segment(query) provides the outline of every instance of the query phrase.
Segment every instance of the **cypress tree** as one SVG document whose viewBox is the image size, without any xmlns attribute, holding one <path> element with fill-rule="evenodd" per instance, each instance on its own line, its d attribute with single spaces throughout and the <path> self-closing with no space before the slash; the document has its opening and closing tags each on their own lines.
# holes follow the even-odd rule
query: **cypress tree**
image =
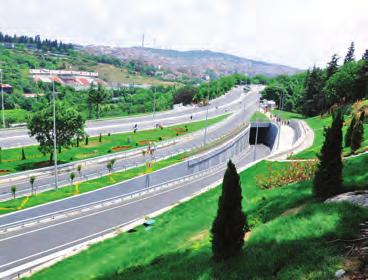
<svg viewBox="0 0 368 280">
<path fill-rule="evenodd" d="M 313 192 L 316 198 L 323 200 L 334 195 L 341 193 L 343 189 L 342 171 L 343 167 L 342 156 L 342 130 L 343 120 L 341 110 L 338 110 L 334 115 L 333 121 L 331 127 L 325 128 L 324 132 L 325 138 L 320 154 L 318 155 L 319 161 L 313 182 Z"/>
<path fill-rule="evenodd" d="M 354 114 L 351 121 L 349 126 L 346 132 L 345 137 L 345 147 L 350 147 L 351 145 L 351 139 L 353 130 L 356 123 L 356 119 L 355 114 Z"/>
<path fill-rule="evenodd" d="M 212 239 L 212 246 L 213 258 L 217 261 L 226 260 L 241 253 L 244 240 L 244 233 L 248 227 L 245 214 L 242 211 L 242 205 L 241 203 L 242 199 L 240 179 L 235 166 L 230 160 L 228 163 L 226 171 L 223 180 L 222 189 L 222 193 L 219 199 L 217 215 L 213 223 L 211 231 Z"/>
<path fill-rule="evenodd" d="M 22 153 L 21 156 L 21 160 L 26 160 L 26 157 L 25 152 L 23 146 L 21 152 Z"/>
<path fill-rule="evenodd" d="M 337 72 L 338 68 L 338 64 L 339 56 L 338 58 L 337 54 L 334 54 L 331 59 L 331 61 L 327 64 L 326 73 L 326 80 L 328 80 L 331 76 Z"/>
<path fill-rule="evenodd" d="M 364 111 L 362 111 L 359 119 L 355 125 L 352 133 L 351 140 L 351 150 L 354 152 L 360 148 L 363 140 L 364 132 L 364 128 L 363 124 L 364 118 Z"/>
<path fill-rule="evenodd" d="M 356 100 L 361 99 L 368 96 L 368 50 L 366 50 L 359 65 L 358 72 L 357 70 L 353 93 L 354 95 L 354 99 Z"/>
<path fill-rule="evenodd" d="M 354 53 L 355 51 L 354 42 L 351 42 L 351 44 L 346 55 L 344 60 L 344 64 L 351 62 L 355 60 Z"/>
</svg>

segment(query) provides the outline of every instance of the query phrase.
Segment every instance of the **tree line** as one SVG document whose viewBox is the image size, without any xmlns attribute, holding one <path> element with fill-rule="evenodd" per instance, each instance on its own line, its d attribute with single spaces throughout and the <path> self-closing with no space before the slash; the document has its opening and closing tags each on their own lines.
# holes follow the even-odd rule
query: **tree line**
<svg viewBox="0 0 368 280">
<path fill-rule="evenodd" d="M 20 35 L 22 36 L 13 35 L 13 36 L 0 32 L 0 43 L 5 43 L 24 44 L 28 44 L 34 46 L 36 49 L 46 51 L 53 51 L 66 52 L 74 49 L 73 45 L 69 43 L 63 43 L 62 41 L 46 39 L 41 39 L 40 35 L 37 35 L 33 37 L 31 36 Z"/>
<path fill-rule="evenodd" d="M 366 50 L 361 58 L 357 60 L 355 57 L 355 47 L 353 42 L 352 42 L 341 65 L 339 63 L 340 58 L 335 53 L 325 68 L 320 68 L 316 66 L 304 72 L 290 76 L 280 76 L 268 81 L 268 85 L 263 92 L 263 96 L 267 99 L 272 99 L 276 101 L 281 109 L 301 113 L 307 116 L 313 116 L 327 112 L 333 107 L 351 103 L 368 97 L 368 50 Z"/>
</svg>

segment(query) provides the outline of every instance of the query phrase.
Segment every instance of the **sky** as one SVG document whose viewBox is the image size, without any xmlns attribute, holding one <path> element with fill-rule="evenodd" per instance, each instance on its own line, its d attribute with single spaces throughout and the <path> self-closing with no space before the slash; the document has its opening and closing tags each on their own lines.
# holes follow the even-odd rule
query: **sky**
<svg viewBox="0 0 368 280">
<path fill-rule="evenodd" d="M 39 34 L 43 37 L 62 40 L 66 42 L 127 47 L 141 44 L 142 33 L 145 33 L 145 46 L 182 50 L 205 49 L 224 52 L 248 58 L 293 66 L 304 69 L 315 65 L 324 66 L 335 52 L 343 59 L 351 41 L 355 41 L 356 55 L 359 59 L 364 50 L 368 48 L 368 0 L 362 0 L 157 0 L 0 0 L 0 32 L 23 35 L 34 35 Z"/>
</svg>

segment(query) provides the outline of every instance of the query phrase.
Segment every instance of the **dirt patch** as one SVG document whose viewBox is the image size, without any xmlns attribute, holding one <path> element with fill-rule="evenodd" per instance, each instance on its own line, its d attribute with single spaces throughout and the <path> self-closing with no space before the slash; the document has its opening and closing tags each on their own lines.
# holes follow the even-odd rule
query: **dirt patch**
<svg viewBox="0 0 368 280">
<path fill-rule="evenodd" d="M 151 143 L 155 142 L 155 140 L 141 140 L 137 142 L 140 144 L 138 145 L 147 145 Z"/>
<path fill-rule="evenodd" d="M 125 146 L 117 146 L 112 148 L 113 151 L 119 151 L 126 150 L 132 148 L 132 146 L 127 145 Z"/>
<path fill-rule="evenodd" d="M 37 167 L 45 167 L 50 166 L 50 162 L 48 161 L 44 161 L 40 162 L 34 163 L 34 166 Z"/>
<path fill-rule="evenodd" d="M 181 135 L 186 134 L 185 130 L 184 132 L 180 131 L 176 133 L 179 135 Z"/>
<path fill-rule="evenodd" d="M 302 205 L 301 205 L 297 207 L 291 208 L 282 213 L 282 216 L 285 216 L 297 214 L 299 212 L 304 208 L 305 204 L 304 204 Z"/>
<path fill-rule="evenodd" d="M 0 169 L 0 175 L 2 175 L 6 174 L 10 172 L 10 170 L 6 170 L 2 169 L 1 171 Z"/>
<path fill-rule="evenodd" d="M 175 127 L 177 128 L 172 128 L 173 131 L 178 132 L 186 132 L 186 128 L 180 127 Z"/>
<path fill-rule="evenodd" d="M 204 230 L 200 232 L 191 237 L 188 241 L 191 242 L 200 241 L 204 239 L 208 236 L 209 233 L 208 230 Z"/>
</svg>

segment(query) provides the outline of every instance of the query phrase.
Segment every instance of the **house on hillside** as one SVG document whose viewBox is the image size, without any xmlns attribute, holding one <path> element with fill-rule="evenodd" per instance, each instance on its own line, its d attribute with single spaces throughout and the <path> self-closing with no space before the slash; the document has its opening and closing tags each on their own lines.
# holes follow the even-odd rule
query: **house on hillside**
<svg viewBox="0 0 368 280">
<path fill-rule="evenodd" d="M 7 84 L 0 84 L 0 90 L 1 90 L 6 93 L 12 93 L 13 91 L 13 87 L 11 85 Z"/>
</svg>

